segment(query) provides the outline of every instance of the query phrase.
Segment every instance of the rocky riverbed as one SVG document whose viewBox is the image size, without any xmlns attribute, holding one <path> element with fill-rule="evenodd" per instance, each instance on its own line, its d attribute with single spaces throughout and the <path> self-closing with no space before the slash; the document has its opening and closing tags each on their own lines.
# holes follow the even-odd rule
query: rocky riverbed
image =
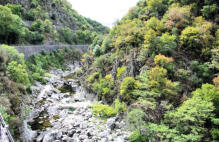
<svg viewBox="0 0 219 142">
<path fill-rule="evenodd" d="M 79 63 L 78 63 L 68 65 L 69 71 L 63 71 L 59 69 L 54 69 L 50 71 L 51 77 L 45 79 L 48 81 L 45 85 L 38 83 L 34 86 L 32 86 L 32 105 L 30 106 L 31 112 L 28 118 L 24 121 L 23 128 L 23 134 L 22 139 L 26 142 L 82 142 L 128 142 L 129 131 L 127 133 L 127 128 L 124 120 L 122 120 L 119 116 L 103 120 L 97 117 L 92 114 L 91 105 L 98 101 L 95 95 L 89 93 L 73 79 L 72 80 L 70 76 L 76 72 L 79 67 Z"/>
</svg>

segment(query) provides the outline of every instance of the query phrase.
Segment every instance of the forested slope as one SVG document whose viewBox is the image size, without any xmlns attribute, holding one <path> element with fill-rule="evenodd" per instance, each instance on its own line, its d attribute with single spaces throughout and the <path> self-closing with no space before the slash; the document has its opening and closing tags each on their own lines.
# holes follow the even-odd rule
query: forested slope
<svg viewBox="0 0 219 142">
<path fill-rule="evenodd" d="M 90 52 L 83 56 L 83 67 L 81 72 L 78 77 L 87 88 L 98 95 L 99 99 L 114 107 L 122 102 L 122 106 L 119 112 L 127 111 L 123 106 L 128 106 L 128 113 L 127 117 L 132 134 L 129 139 L 134 142 L 149 141 L 198 142 L 199 141 L 218 141 L 219 139 L 219 76 L 219 31 L 218 27 L 219 19 L 219 1 L 215 0 L 140 0 L 137 5 L 130 10 L 127 15 L 112 28 L 107 36 L 98 36 L 94 41 L 90 48 Z M 100 105 L 94 108 L 99 114 L 105 117 L 111 117 L 110 108 Z"/>
<path fill-rule="evenodd" d="M 33 44 L 54 43 L 83 44 L 87 44 L 91 43 L 94 38 L 99 34 L 104 34 L 108 32 L 108 28 L 93 20 L 84 17 L 80 15 L 74 10 L 72 8 L 71 4 L 66 0 L 29 0 L 1 0 L 0 3 L 0 22 L 0 43 L 11 44 Z"/>
</svg>

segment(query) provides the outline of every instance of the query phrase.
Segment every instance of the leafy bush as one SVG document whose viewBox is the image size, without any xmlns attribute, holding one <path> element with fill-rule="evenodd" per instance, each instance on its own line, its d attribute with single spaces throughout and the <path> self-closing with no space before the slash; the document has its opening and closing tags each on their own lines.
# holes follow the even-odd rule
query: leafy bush
<svg viewBox="0 0 219 142">
<path fill-rule="evenodd" d="M 45 32 L 47 33 L 51 33 L 52 31 L 52 25 L 53 25 L 51 21 L 47 19 L 46 19 L 43 24 L 44 26 Z"/>
<path fill-rule="evenodd" d="M 210 69 L 208 64 L 207 63 L 203 64 L 199 64 L 199 62 L 197 61 L 193 61 L 190 66 L 190 68 L 193 72 L 197 73 L 198 77 L 202 79 L 206 79 L 210 77 L 212 74 L 211 70 Z"/>
<path fill-rule="evenodd" d="M 142 49 L 141 49 L 140 53 L 137 59 L 139 61 L 143 64 L 145 64 L 146 61 L 150 55 L 149 49 L 145 48 L 144 48 Z"/>
<path fill-rule="evenodd" d="M 23 13 L 24 10 L 21 5 L 17 4 L 12 4 L 8 3 L 6 6 L 11 9 L 12 13 L 21 17 Z"/>
<path fill-rule="evenodd" d="M 19 63 L 20 64 L 24 65 L 25 63 L 24 58 L 24 54 L 20 53 L 12 46 L 5 45 L 1 45 L 1 48 L 5 48 L 4 49 L 6 52 L 9 58 L 8 61 L 9 62 L 15 61 Z"/>
<path fill-rule="evenodd" d="M 4 106 L 0 105 L 0 112 L 3 118 L 7 125 L 8 124 L 9 124 L 10 119 L 10 115 L 7 114 L 6 109 Z"/>
<path fill-rule="evenodd" d="M 142 135 L 140 131 L 136 130 L 134 131 L 133 131 L 129 137 L 129 140 L 132 142 L 141 142 L 145 141 L 145 137 Z"/>
<path fill-rule="evenodd" d="M 175 28 L 180 29 L 182 29 L 187 26 L 190 22 L 191 12 L 190 14 L 191 6 L 186 6 L 180 7 L 175 4 L 173 4 L 169 9 L 165 16 L 164 17 L 165 25 L 167 29 L 171 29 L 175 27 Z"/>
<path fill-rule="evenodd" d="M 96 45 L 93 50 L 94 56 L 98 57 L 99 56 L 102 54 L 102 50 L 99 45 Z"/>
<path fill-rule="evenodd" d="M 115 109 L 118 113 L 125 112 L 127 109 L 127 107 L 125 103 L 124 102 L 120 102 L 120 100 L 119 99 L 115 99 L 114 103 L 113 104 Z"/>
<path fill-rule="evenodd" d="M 219 9 L 217 5 L 218 4 L 213 4 L 211 5 L 202 6 L 204 7 L 201 9 L 202 15 L 206 18 L 210 19 L 214 18 L 214 16 L 218 13 Z"/>
<path fill-rule="evenodd" d="M 92 105 L 92 110 L 94 115 L 99 116 L 102 118 L 106 118 L 115 116 L 117 113 L 117 111 L 111 107 L 107 105 L 105 105 L 98 103 L 96 103 Z"/>
<path fill-rule="evenodd" d="M 33 22 L 30 28 L 30 30 L 40 32 L 38 33 L 43 33 L 45 31 L 43 23 L 43 21 L 39 19 L 37 19 L 37 20 Z"/>
<path fill-rule="evenodd" d="M 127 101 L 128 102 L 132 101 L 134 98 L 134 100 L 136 99 L 134 95 L 133 96 L 133 91 L 138 88 L 138 85 L 136 81 L 133 77 L 125 77 L 122 82 L 120 88 L 120 94 L 123 100 Z"/>
<path fill-rule="evenodd" d="M 130 136 L 129 135 L 129 140 L 131 140 L 133 142 L 141 142 L 146 141 L 145 137 L 146 133 L 145 129 L 146 127 L 146 121 L 145 123 L 144 118 L 145 112 L 140 109 L 132 109 L 128 114 L 127 118 L 129 123 L 129 127 L 132 131 L 133 130 Z"/>
<path fill-rule="evenodd" d="M 149 14 L 148 16 L 154 17 L 152 16 L 157 17 L 162 16 L 165 12 L 167 8 L 167 4 L 166 2 L 168 1 L 162 0 L 148 0 L 146 10 L 147 10 Z"/>
<path fill-rule="evenodd" d="M 116 30 L 118 36 L 115 40 L 115 46 L 117 49 L 118 50 L 123 49 L 121 50 L 126 50 L 126 51 L 132 48 L 140 47 L 141 43 L 142 43 L 144 38 L 143 31 L 140 27 L 141 23 L 142 22 L 136 19 L 132 21 L 129 20 L 125 21 L 124 22 L 124 23 L 118 26 Z"/>
<path fill-rule="evenodd" d="M 88 81 L 89 83 L 93 83 L 95 80 L 99 78 L 100 73 L 98 72 L 94 72 L 93 74 L 88 77 Z"/>
<path fill-rule="evenodd" d="M 163 55 L 159 54 L 160 55 L 156 55 L 154 59 L 154 61 L 155 65 L 159 65 L 159 66 L 163 67 L 169 63 L 172 63 L 173 62 L 173 58 L 169 58 Z"/>
<path fill-rule="evenodd" d="M 102 56 L 104 55 L 101 56 L 97 58 L 96 59 L 93 64 L 94 66 L 95 67 L 96 67 L 102 70 L 103 69 L 105 68 L 103 67 L 107 67 L 106 66 L 109 62 L 107 58 L 105 57 L 107 56 Z"/>
<path fill-rule="evenodd" d="M 65 43 L 72 44 L 73 42 L 73 34 L 71 29 L 70 28 L 66 28 L 64 29 L 60 29 L 61 35 L 60 33 L 60 38 L 62 42 L 67 42 Z"/>
<path fill-rule="evenodd" d="M 154 30 L 155 31 L 160 34 L 164 28 L 164 26 L 162 22 L 156 18 L 154 17 L 153 17 L 149 19 L 146 23 L 147 28 L 150 29 Z"/>
<path fill-rule="evenodd" d="M 191 50 L 191 52 L 195 55 L 201 55 L 204 59 L 208 59 L 210 55 L 210 51 L 212 47 L 213 39 L 214 39 L 210 31 L 212 29 L 212 25 L 210 22 L 206 22 L 202 17 L 198 17 L 194 20 L 193 25 L 194 25 L 193 27 L 189 26 L 185 28 L 182 32 L 180 36 L 180 43 L 181 45 L 186 51 Z"/>
<path fill-rule="evenodd" d="M 117 78 L 120 79 L 123 74 L 126 70 L 126 66 L 122 66 L 122 67 L 117 68 Z"/>
<path fill-rule="evenodd" d="M 174 53 L 174 49 L 175 49 L 177 45 L 175 41 L 176 40 L 176 36 L 172 35 L 171 35 L 168 33 L 164 33 L 160 36 L 162 37 L 157 37 L 157 33 L 153 30 L 151 29 L 147 31 L 145 35 L 145 47 L 148 48 L 151 53 L 155 53 L 156 54 L 161 53 L 165 55 L 172 55 Z"/>
<path fill-rule="evenodd" d="M 113 79 L 111 74 L 107 75 L 106 74 L 105 78 L 102 78 L 102 77 L 93 84 L 93 91 L 97 92 L 97 96 L 98 94 L 99 96 L 104 98 L 105 97 L 111 97 L 109 96 L 113 95 L 114 91 L 113 92 L 114 86 L 114 79 Z"/>
<path fill-rule="evenodd" d="M 113 43 L 112 38 L 113 38 L 111 34 L 107 35 L 107 36 L 103 41 L 101 47 L 102 48 L 104 53 L 106 53 L 110 51 L 112 48 L 113 50 Z"/>
<path fill-rule="evenodd" d="M 153 93 L 155 98 L 162 98 L 170 100 L 176 98 L 177 98 L 178 93 L 179 89 L 178 87 L 179 83 L 177 82 L 172 82 L 172 81 L 167 79 L 167 70 L 161 67 L 155 66 L 157 67 L 152 68 L 149 74 L 148 86 Z"/>
<path fill-rule="evenodd" d="M 22 83 L 25 85 L 29 85 L 30 82 L 29 81 L 28 75 L 26 70 L 23 65 L 19 64 L 15 61 L 13 61 L 9 63 L 7 70 L 9 74 L 11 79 L 15 81 L 15 82 Z"/>
</svg>

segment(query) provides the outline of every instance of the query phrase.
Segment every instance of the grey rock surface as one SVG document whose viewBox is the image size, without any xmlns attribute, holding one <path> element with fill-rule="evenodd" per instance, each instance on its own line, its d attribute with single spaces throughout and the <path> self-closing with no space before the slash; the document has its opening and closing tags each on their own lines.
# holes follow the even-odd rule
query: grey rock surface
<svg viewBox="0 0 219 142">
<path fill-rule="evenodd" d="M 43 129 L 39 129 L 39 128 L 32 130 L 25 126 L 26 131 L 32 131 L 37 134 L 30 140 L 28 135 L 24 136 L 23 139 L 24 142 L 38 141 L 49 142 L 100 142 L 128 142 L 127 138 L 129 135 L 129 133 L 124 122 L 116 117 L 103 120 L 93 115 L 91 108 L 92 104 L 97 102 L 97 97 L 94 95 L 87 92 L 86 89 L 78 85 L 73 79 L 66 80 L 64 75 L 68 75 L 74 73 L 79 66 L 77 62 L 75 65 L 69 65 L 70 71 L 65 71 L 53 69 L 50 73 L 51 73 L 51 78 L 47 78 L 48 83 L 45 85 L 38 83 L 32 87 L 33 92 L 32 109 L 31 113 L 28 119 L 26 120 L 24 125 L 30 125 L 31 129 L 35 127 L 31 124 L 40 118 L 40 121 L 36 124 L 42 126 L 49 125 Z M 57 85 L 61 87 L 67 82 L 73 87 L 71 88 L 75 88 L 75 94 L 71 96 L 70 93 L 62 93 L 57 89 Z"/>
</svg>

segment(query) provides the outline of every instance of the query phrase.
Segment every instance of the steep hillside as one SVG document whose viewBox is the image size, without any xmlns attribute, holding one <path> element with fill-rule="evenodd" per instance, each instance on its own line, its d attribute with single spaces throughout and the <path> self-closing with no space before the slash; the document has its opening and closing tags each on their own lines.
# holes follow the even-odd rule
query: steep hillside
<svg viewBox="0 0 219 142">
<path fill-rule="evenodd" d="M 117 98 L 128 105 L 128 119 L 130 128 L 133 132 L 129 139 L 134 142 L 155 141 L 191 142 L 204 141 L 219 141 L 219 105 L 219 41 L 219 31 L 218 27 L 219 19 L 219 1 L 215 0 L 200 0 L 196 1 L 192 0 L 140 0 L 138 4 L 129 11 L 127 15 L 112 28 L 107 36 L 99 36 L 95 38 L 93 43 L 90 48 L 90 52 L 83 56 L 83 67 L 81 73 L 78 77 L 87 88 L 98 95 L 99 99 L 111 105 Z"/>
<path fill-rule="evenodd" d="M 108 28 L 104 26 L 97 22 L 79 15 L 76 11 L 71 8 L 71 4 L 66 0 L 48 0 L 44 1 L 32 0 L 1 0 L 0 4 L 5 5 L 0 7 L 1 11 L 1 15 L 6 15 L 0 17 L 1 22 L 0 26 L 1 30 L 0 35 L 1 38 L 0 43 L 15 44 L 33 44 L 52 43 L 56 43 L 81 44 L 87 44 L 91 43 L 95 36 L 99 34 L 104 34 L 108 32 Z"/>
</svg>

